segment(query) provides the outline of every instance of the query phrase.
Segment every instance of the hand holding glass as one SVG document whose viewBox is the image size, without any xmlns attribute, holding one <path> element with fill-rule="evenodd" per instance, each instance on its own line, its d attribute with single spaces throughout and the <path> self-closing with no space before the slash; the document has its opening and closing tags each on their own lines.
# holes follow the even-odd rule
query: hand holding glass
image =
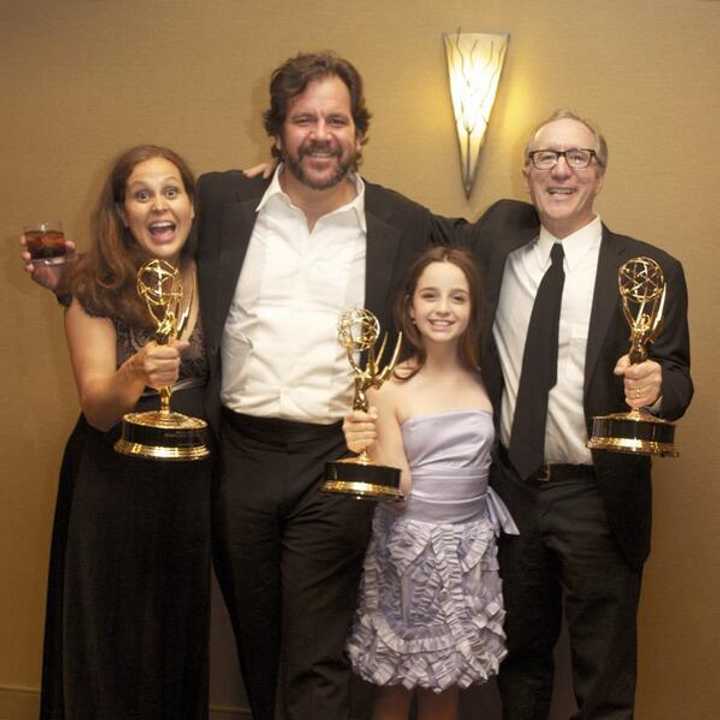
<svg viewBox="0 0 720 720">
<path fill-rule="evenodd" d="M 24 226 L 23 231 L 26 247 L 31 257 L 31 262 L 35 264 L 52 265 L 61 264 L 66 261 L 66 249 L 64 235 L 61 221 L 46 221 Z"/>
</svg>

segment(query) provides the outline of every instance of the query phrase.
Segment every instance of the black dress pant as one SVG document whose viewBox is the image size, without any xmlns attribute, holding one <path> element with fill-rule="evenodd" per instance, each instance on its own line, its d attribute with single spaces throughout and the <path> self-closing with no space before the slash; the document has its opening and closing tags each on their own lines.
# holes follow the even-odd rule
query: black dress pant
<svg viewBox="0 0 720 720">
<path fill-rule="evenodd" d="M 553 651 L 560 632 L 563 606 L 569 630 L 574 691 L 579 709 L 574 718 L 585 720 L 630 720 L 633 716 L 636 670 L 636 619 L 642 575 L 626 563 L 608 525 L 604 504 L 593 477 L 587 475 L 547 481 L 526 482 L 523 488 L 512 470 L 499 462 L 494 472 L 502 473 L 495 485 L 516 496 L 510 507 L 521 506 L 516 516 L 522 532 L 517 536 L 502 535 L 500 547 L 500 561 L 507 614 L 505 624 L 509 653 L 501 666 L 498 681 L 502 699 L 504 720 L 547 720 L 550 708 L 554 673 Z"/>
<path fill-rule="evenodd" d="M 373 505 L 344 496 L 320 493 L 321 477 L 325 462 L 337 458 L 346 450 L 340 425 L 322 426 L 246 416 L 224 409 L 220 472 L 214 505 L 214 537 L 216 570 L 235 632 L 241 668 L 254 720 L 273 720 L 278 689 L 286 720 L 345 720 L 349 714 L 350 667 L 343 649 L 350 628 L 365 550 L 369 539 Z"/>
</svg>

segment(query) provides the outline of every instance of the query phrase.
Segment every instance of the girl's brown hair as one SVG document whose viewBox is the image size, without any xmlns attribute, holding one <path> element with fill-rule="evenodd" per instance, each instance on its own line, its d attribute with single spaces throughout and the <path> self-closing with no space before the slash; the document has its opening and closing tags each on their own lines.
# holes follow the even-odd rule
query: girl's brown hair
<svg viewBox="0 0 720 720">
<path fill-rule="evenodd" d="M 140 145 L 127 150 L 116 159 L 104 184 L 91 221 L 91 247 L 78 260 L 71 279 L 71 291 L 87 311 L 98 316 L 119 318 L 133 327 L 152 329 L 154 325 L 144 302 L 139 297 L 136 290 L 137 271 L 148 258 L 146 251 L 138 244 L 123 223 L 118 209 L 124 205 L 127 181 L 133 170 L 139 163 L 155 158 L 165 158 L 178 169 L 186 192 L 193 203 L 195 195 L 195 179 L 187 163 L 175 152 L 162 146 Z M 181 250 L 180 265 L 182 270 L 193 257 L 195 248 L 192 233 Z"/>
<path fill-rule="evenodd" d="M 395 373 L 396 378 L 404 382 L 414 376 L 425 364 L 426 354 L 421 335 L 410 315 L 410 309 L 417 284 L 423 272 L 430 264 L 438 262 L 449 262 L 458 267 L 464 274 L 468 283 L 471 308 L 468 326 L 460 338 L 458 345 L 459 360 L 467 370 L 478 371 L 481 347 L 484 312 L 483 285 L 476 262 L 472 254 L 464 248 L 437 246 L 428 249 L 419 255 L 409 269 L 406 282 L 396 300 L 394 307 L 394 320 L 397 329 L 403 333 L 403 343 L 400 359 L 415 358 L 416 366 L 409 372 Z"/>
</svg>

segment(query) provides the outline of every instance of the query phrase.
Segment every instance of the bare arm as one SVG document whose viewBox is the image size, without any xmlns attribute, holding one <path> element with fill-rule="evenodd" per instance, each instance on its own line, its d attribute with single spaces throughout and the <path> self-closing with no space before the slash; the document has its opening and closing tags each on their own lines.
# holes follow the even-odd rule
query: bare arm
<svg viewBox="0 0 720 720">
<path fill-rule="evenodd" d="M 100 430 L 106 431 L 119 421 L 123 415 L 133 409 L 146 386 L 158 389 L 172 384 L 177 380 L 180 361 L 180 352 L 188 345 L 187 341 L 176 341 L 166 345 L 158 345 L 151 341 L 117 368 L 116 345 L 116 332 L 110 319 L 89 316 L 75 299 L 65 315 L 66 335 L 82 411 L 90 424 Z"/>
<path fill-rule="evenodd" d="M 370 396 L 371 401 L 377 409 L 378 416 L 376 421 L 377 439 L 369 448 L 369 454 L 374 462 L 392 467 L 400 468 L 401 472 L 400 490 L 405 496 L 409 492 L 411 485 L 410 469 L 407 460 L 403 443 L 399 417 L 399 406 L 402 395 L 401 389 L 395 382 L 388 382 L 378 391 L 371 391 Z"/>
</svg>

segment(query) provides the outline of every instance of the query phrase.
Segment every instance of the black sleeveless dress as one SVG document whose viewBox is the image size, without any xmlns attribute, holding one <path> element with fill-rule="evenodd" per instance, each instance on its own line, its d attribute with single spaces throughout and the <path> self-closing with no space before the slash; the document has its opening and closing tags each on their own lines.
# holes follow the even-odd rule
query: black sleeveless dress
<svg viewBox="0 0 720 720">
<path fill-rule="evenodd" d="M 211 473 L 209 461 L 181 462 L 154 461 L 120 455 L 112 449 L 121 429 L 119 424 L 106 433 L 90 427 L 81 416 L 68 442 L 61 469 L 49 570 L 41 707 L 41 720 L 204 720 L 208 713 L 208 667 Z M 199 320 L 181 364 L 179 386 L 172 396 L 171 409 L 203 418 L 203 394 L 208 372 Z M 149 336 L 134 332 L 120 321 L 114 321 L 118 339 L 118 365 L 147 341 Z M 155 393 L 142 397 L 136 408 L 141 411 L 160 407 Z"/>
</svg>

